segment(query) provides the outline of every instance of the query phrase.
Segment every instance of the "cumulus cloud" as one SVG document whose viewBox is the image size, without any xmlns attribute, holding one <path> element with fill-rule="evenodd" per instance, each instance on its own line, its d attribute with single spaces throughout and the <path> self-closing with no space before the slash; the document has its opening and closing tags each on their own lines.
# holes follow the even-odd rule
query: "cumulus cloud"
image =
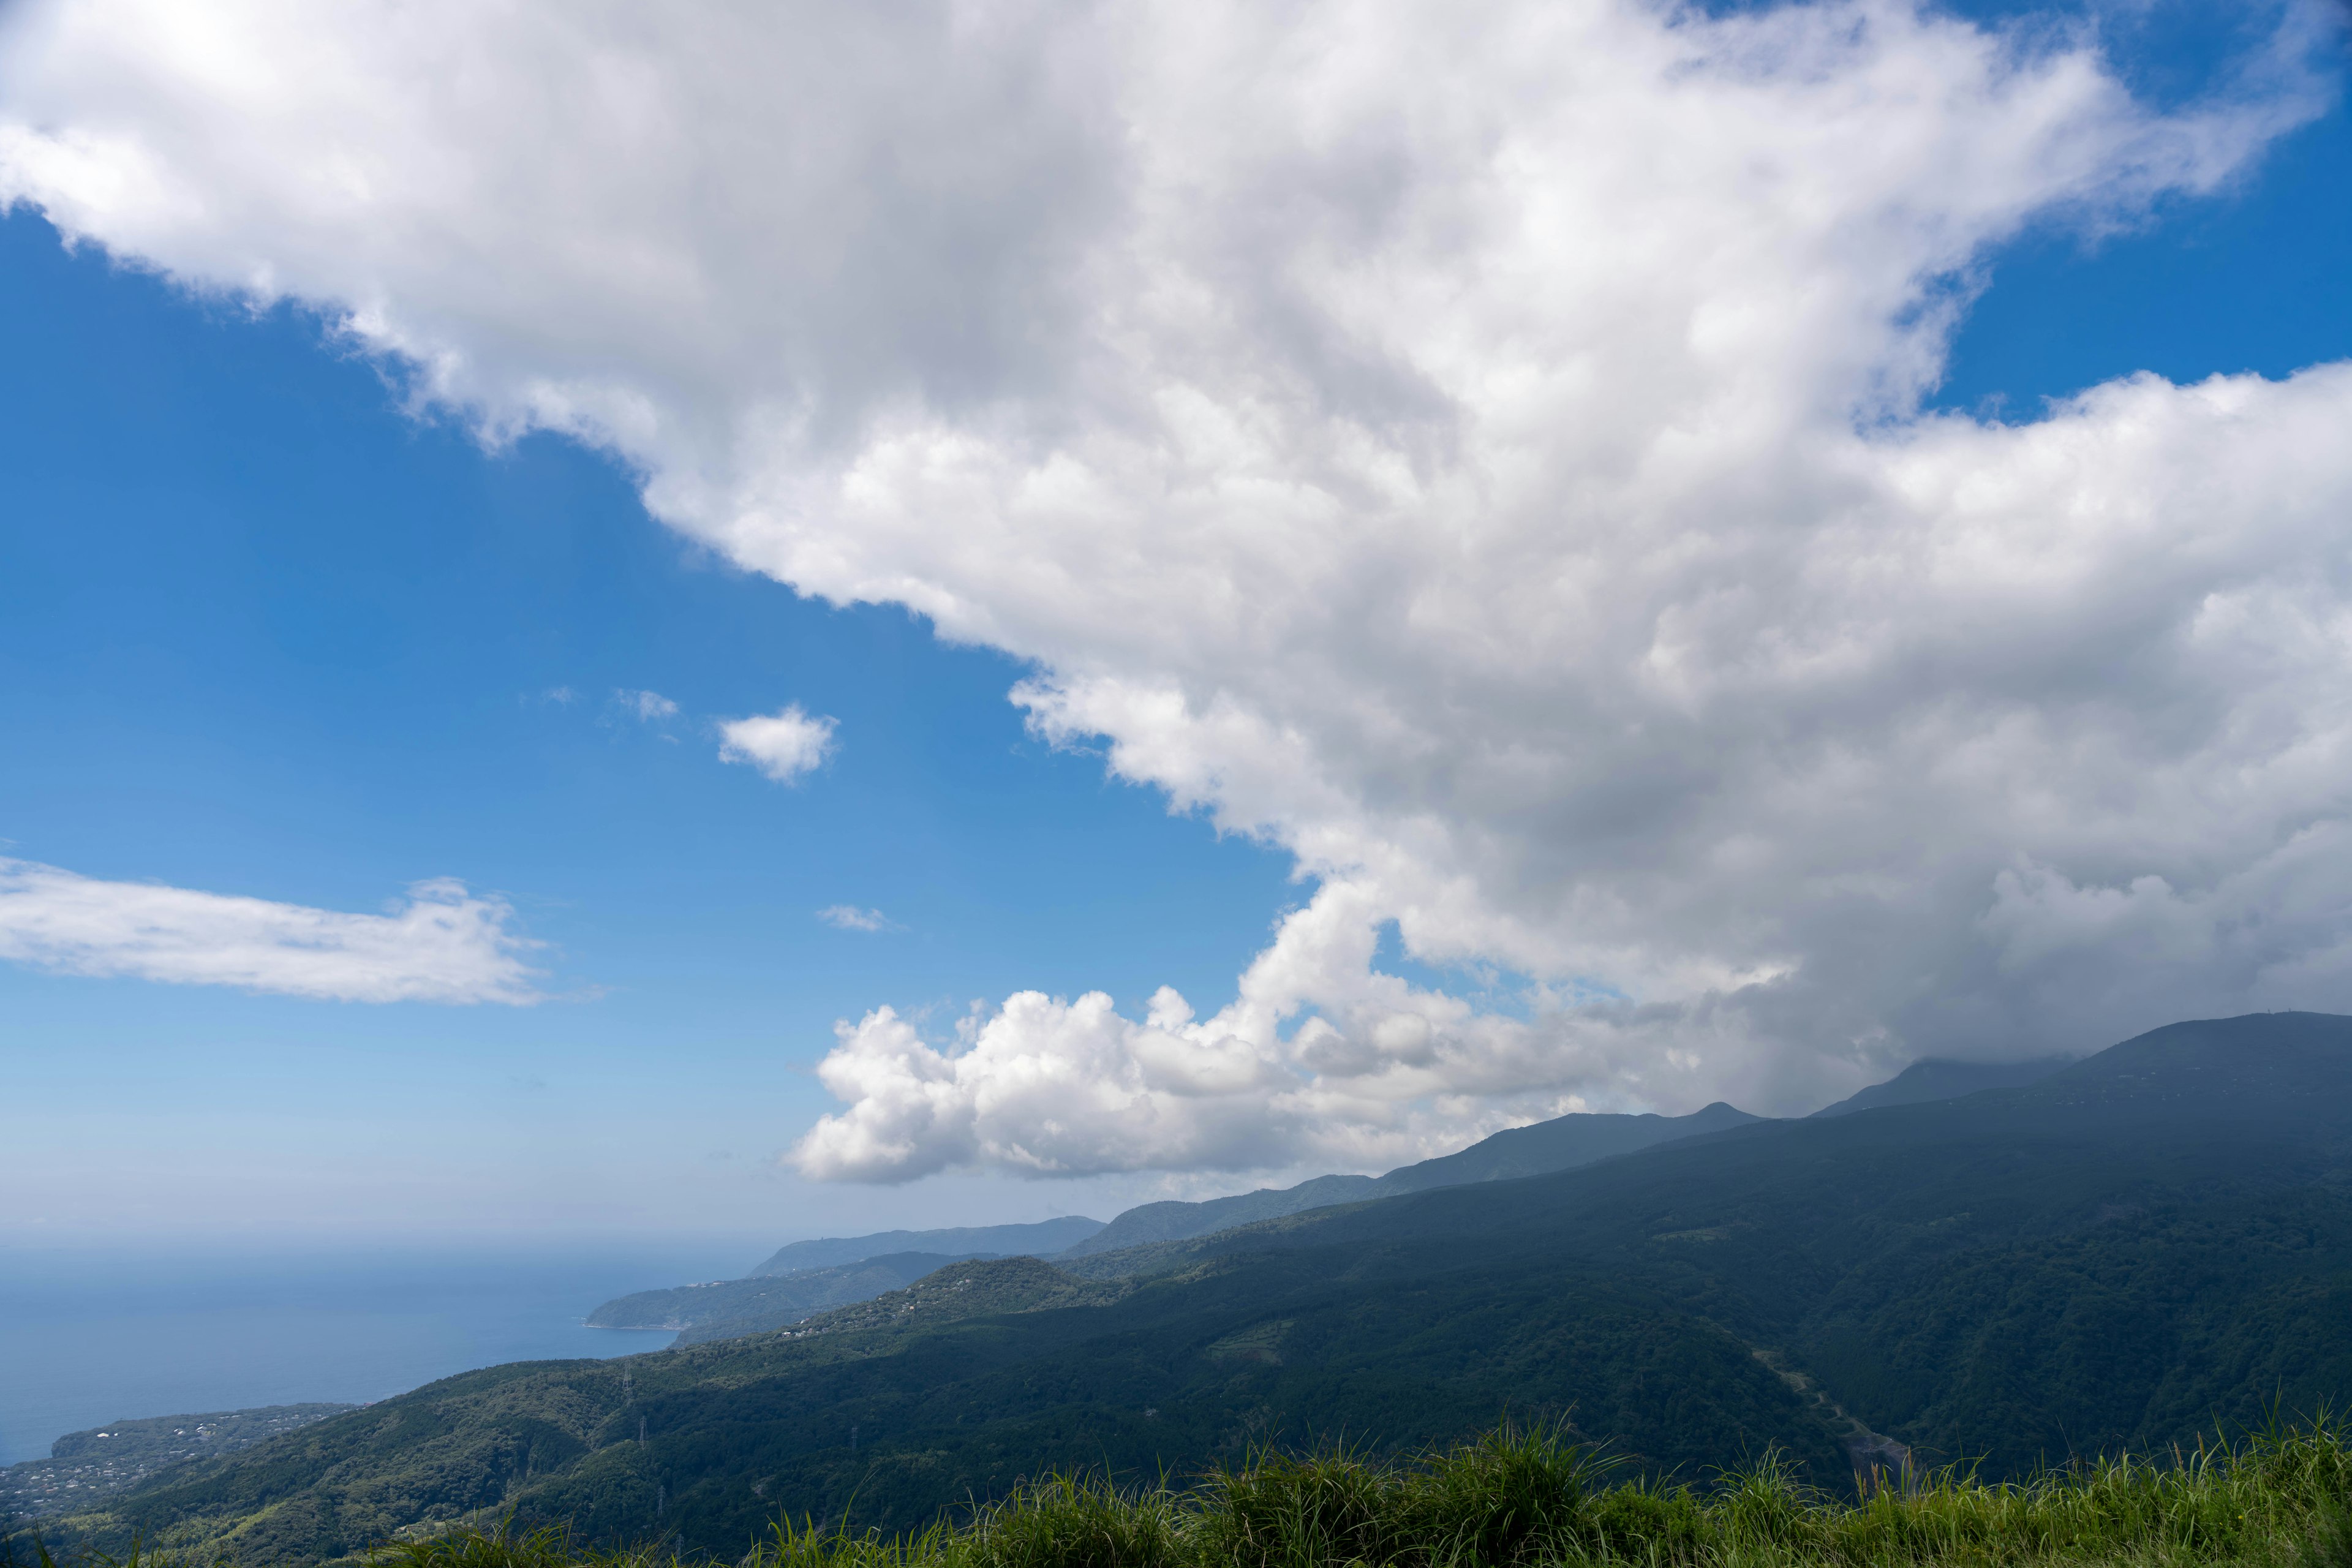
<svg viewBox="0 0 2352 1568">
<path fill-rule="evenodd" d="M 756 766 L 768 779 L 790 784 L 823 763 L 835 749 L 835 721 L 829 717 L 810 717 L 795 703 L 774 714 L 721 721 L 720 760 Z"/>
<path fill-rule="evenodd" d="M 1201 1041 L 1165 1027 L 1136 1025 L 1116 1013 L 1108 996 L 1095 992 L 1066 1006 L 1035 992 L 1014 994 L 990 1020 L 965 1030 L 961 1050 L 942 1051 L 924 1043 L 909 1022 L 883 1006 L 855 1026 L 838 1025 L 839 1046 L 818 1068 L 823 1082 L 858 1111 L 823 1121 L 800 1146 L 795 1158 L 804 1173 L 825 1178 L 899 1181 L 963 1163 L 985 1163 L 1036 1174 L 1256 1163 L 1262 1117 L 1234 1112 L 1250 1091 L 1281 1097 L 1285 1074 L 1238 1041 Z"/>
<path fill-rule="evenodd" d="M 2278 1004 L 2352 1007 L 2352 574 L 2340 525 L 2352 503 L 2352 371 L 2106 384 L 2016 425 L 1920 412 L 1991 248 L 2039 218 L 2111 228 L 2166 196 L 2215 192 L 2323 100 L 2301 66 L 2329 13 L 2297 6 L 2215 97 L 2168 110 L 2136 102 L 2081 31 L 1992 32 L 1893 0 L 1826 0 L 1718 15 L 1623 0 L 1047 5 L 459 5 L 457 0 L 56 0 L 14 13 L 0 57 L 0 194 L 34 203 L 68 234 L 203 288 L 310 300 L 494 438 L 543 426 L 608 446 L 638 469 L 654 512 L 742 564 L 831 600 L 898 603 L 1034 666 L 1014 696 L 1044 736 L 1105 747 L 1113 771 L 1286 850 L 1313 889 L 1212 1016 L 1164 992 L 1137 1021 L 1097 996 L 1015 995 L 952 1040 L 928 1042 L 887 1007 L 844 1028 L 822 1072 L 844 1102 L 798 1149 L 812 1173 L 887 1180 L 964 1163 L 1044 1173 L 1405 1158 L 1509 1121 L 1583 1104 L 1801 1109 L 1912 1055 L 2074 1049 L 2174 1016 Z M 725 754 L 789 780 L 823 755 L 826 722 L 791 710 L 728 726 Z M 1423 963 L 1486 975 L 1483 989 L 1409 984 L 1377 961 L 1386 931 Z"/>
<path fill-rule="evenodd" d="M 843 904 L 825 907 L 816 911 L 819 920 L 840 930 L 867 932 L 878 932 L 899 929 L 877 909 L 862 909 L 853 905 Z"/>
<path fill-rule="evenodd" d="M 513 931 L 513 911 L 503 900 L 472 895 L 459 881 L 438 879 L 418 883 L 383 914 L 357 914 L 150 884 L 99 880 L 37 863 L 0 858 L 0 958 L 68 974 L 233 986 L 250 991 L 340 1001 L 530 1004 L 544 999 L 524 956 L 534 944 Z"/>
</svg>

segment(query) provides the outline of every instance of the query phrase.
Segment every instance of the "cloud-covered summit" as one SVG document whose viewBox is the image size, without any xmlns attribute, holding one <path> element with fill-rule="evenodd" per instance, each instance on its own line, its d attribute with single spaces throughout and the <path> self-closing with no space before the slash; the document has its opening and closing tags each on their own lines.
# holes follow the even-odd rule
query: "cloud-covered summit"
<svg viewBox="0 0 2352 1568">
<path fill-rule="evenodd" d="M 844 1028 L 821 1072 L 845 1105 L 798 1147 L 811 1174 L 893 1180 L 961 1163 L 1037 1173 L 1402 1160 L 1507 1121 L 1588 1103 L 1792 1105 L 1906 1055 L 2073 1048 L 2173 1017 L 2274 1004 L 2352 1006 L 2349 371 L 2104 386 L 2018 426 L 1919 412 L 1988 248 L 2038 217 L 2126 223 L 2161 195 L 2213 191 L 2317 101 L 2298 64 L 2327 13 L 2298 8 L 2223 96 L 2165 112 L 2135 102 L 2083 35 L 2042 26 L 2000 35 L 1885 0 L 1727 14 L 1626 3 L 769 5 L 57 0 L 13 13 L 0 62 L 0 187 L 79 237 L 201 286 L 308 300 L 490 431 L 570 429 L 639 465 L 652 510 L 741 563 L 830 599 L 900 603 L 1039 668 L 1014 696 L 1046 736 L 1107 742 L 1113 770 L 1288 850 L 1315 889 L 1212 1016 L 1164 990 L 1138 1021 L 1100 998 L 1019 994 L 940 1042 L 886 1008 Z M 1508 1006 L 1412 986 L 1375 962 L 1391 922 L 1416 959 L 1502 975 Z"/>
</svg>

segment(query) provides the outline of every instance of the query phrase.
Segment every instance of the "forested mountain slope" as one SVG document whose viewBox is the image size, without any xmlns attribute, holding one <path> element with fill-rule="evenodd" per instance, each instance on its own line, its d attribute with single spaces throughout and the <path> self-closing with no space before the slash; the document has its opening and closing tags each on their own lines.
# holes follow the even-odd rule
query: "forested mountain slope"
<svg viewBox="0 0 2352 1568">
<path fill-rule="evenodd" d="M 1651 1114 L 1574 1113 L 1526 1127 L 1504 1130 L 1454 1153 L 1401 1167 L 1381 1176 L 1325 1175 L 1286 1189 L 1270 1189 L 1198 1202 L 1159 1202 L 1129 1209 L 1061 1256 L 1075 1258 L 1150 1242 L 1184 1239 L 1309 1210 L 1456 1184 L 1515 1178 L 1571 1169 L 1620 1154 L 1759 1120 L 1720 1101 L 1685 1116 L 1670 1118 Z"/>
<path fill-rule="evenodd" d="M 2026 1088 L 1815 1121 L 1751 1124 L 1547 1176 L 1441 1188 L 1082 1260 L 1083 1279 L 1027 1258 L 959 1265 L 893 1294 L 779 1333 L 608 1362 L 525 1364 L 457 1377 L 132 1492 L 77 1527 L 101 1542 L 171 1531 L 248 1562 L 321 1559 L 473 1509 L 513 1510 L 519 1521 L 568 1520 L 603 1540 L 663 1536 L 733 1555 L 775 1510 L 900 1528 L 1050 1468 L 1099 1464 L 1127 1475 L 1190 1474 L 1264 1444 L 1345 1437 L 1379 1450 L 1465 1435 L 1505 1414 L 1559 1418 L 1645 1465 L 1693 1474 L 1782 1444 L 1818 1484 L 1841 1484 L 1851 1444 L 1896 1440 L 2002 1475 L 2091 1449 L 2158 1448 L 2207 1428 L 2352 1398 L 2352 1019 L 2264 1015 L 2157 1030 Z"/>
<path fill-rule="evenodd" d="M 1243 1458 L 1261 1443 L 1344 1437 L 1390 1449 L 1483 1428 L 1507 1411 L 1539 1421 L 1583 1405 L 1641 1453 L 1689 1468 L 1780 1442 L 1826 1475 L 1843 1464 L 1833 1436 L 1801 1398 L 1734 1338 L 1639 1287 L 1528 1278 L 1336 1278 L 1321 1254 L 1288 1253 L 1203 1267 L 1156 1281 L 1078 1282 L 1026 1258 L 972 1264 L 788 1332 L 607 1362 L 517 1364 L 447 1379 L 248 1457 L 152 1485 L 77 1526 L 102 1541 L 165 1537 L 247 1563 L 313 1561 L 349 1553 L 402 1529 L 489 1509 L 526 1524 L 566 1520 L 595 1539 L 624 1540 L 676 1531 L 687 1545 L 735 1555 L 777 1509 L 898 1530 L 1053 1467 L 1099 1465 L 1135 1477 Z"/>
<path fill-rule="evenodd" d="M 1300 1247 L 1399 1256 L 1477 1252 L 1491 1265 L 1543 1270 L 1568 1258 L 1706 1301 L 1708 1317 L 1783 1353 L 1869 1426 L 1947 1458 L 1980 1455 L 2008 1472 L 2076 1451 L 2168 1443 L 2217 1417 L 2252 1421 L 2273 1393 L 2305 1410 L 2352 1391 L 2352 1019 L 2285 1013 L 2170 1026 L 2102 1053 L 2030 1087 L 1820 1121 L 1762 1124 L 1537 1181 L 1432 1192 L 1092 1262 L 1167 1269 L 1243 1250 Z"/>
</svg>

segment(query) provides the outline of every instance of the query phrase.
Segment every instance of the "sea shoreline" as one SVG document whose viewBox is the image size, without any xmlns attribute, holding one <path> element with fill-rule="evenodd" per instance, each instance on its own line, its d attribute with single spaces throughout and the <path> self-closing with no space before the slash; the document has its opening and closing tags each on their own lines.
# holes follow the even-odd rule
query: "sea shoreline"
<svg viewBox="0 0 2352 1568">
<path fill-rule="evenodd" d="M 628 1332 L 590 1331 L 584 1313 L 612 1296 L 711 1275 L 710 1252 L 691 1247 L 494 1252 L 477 1246 L 368 1254 L 347 1248 L 236 1254 L 124 1246 L 121 1250 L 0 1247 L 0 1466 L 46 1458 L 59 1436 L 117 1423 L 184 1412 L 240 1410 L 313 1403 L 367 1404 L 478 1367 L 523 1361 L 607 1358 L 660 1349 L 667 1341 L 626 1343 Z"/>
</svg>

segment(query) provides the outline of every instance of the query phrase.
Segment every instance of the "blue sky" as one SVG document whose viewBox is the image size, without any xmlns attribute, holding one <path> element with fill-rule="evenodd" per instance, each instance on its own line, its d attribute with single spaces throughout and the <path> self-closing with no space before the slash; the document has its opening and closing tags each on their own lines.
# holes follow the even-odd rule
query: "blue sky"
<svg viewBox="0 0 2352 1568">
<path fill-rule="evenodd" d="M 706 509 L 649 507 L 642 486 L 693 468 L 667 437 L 483 435 L 513 414 L 535 331 L 446 303 L 431 266 L 380 261 L 387 297 L 488 368 L 453 390 L 347 322 L 358 293 L 291 228 L 174 241 L 22 176 L 0 250 L 0 854 L 93 878 L 367 913 L 436 877 L 507 900 L 546 999 L 528 1007 L 335 1001 L 0 963 L 0 1055 L 8 1084 L 0 1231 L 63 1235 L 563 1230 L 791 1236 L 1113 1209 L 1156 1192 L 1222 1190 L 1266 1172 L 1383 1164 L 1559 1109 L 1684 1108 L 1719 1092 L 1770 1110 L 1805 1110 L 1927 1051 L 2088 1048 L 2149 1019 L 2086 1011 L 2055 1041 L 2020 1030 L 2047 985 L 2097 999 L 2107 968 L 1973 987 L 1980 960 L 1917 935 L 1937 987 L 1853 1005 L 1788 1001 L 1854 944 L 1812 927 L 1748 952 L 1727 935 L 1666 952 L 1669 915 L 1584 945 L 1572 920 L 1459 845 L 1383 884 L 1379 845 L 1421 845 L 1413 821 L 1484 824 L 1521 867 L 1547 852 L 1508 837 L 1528 812 L 1414 795 L 1413 750 L 1362 760 L 1339 719 L 1312 755 L 1324 793 L 1244 780 L 1267 743 L 1170 741 L 1142 697 L 1160 670 L 1198 700 L 1184 721 L 1214 731 L 1214 689 L 1307 735 L 1320 720 L 1281 704 L 1333 668 L 1367 673 L 1314 712 L 1418 711 L 1373 646 L 1333 643 L 1261 694 L 1177 647 L 1136 653 L 1119 622 L 1022 621 L 1024 588 L 909 549 L 905 595 L 839 607 L 839 580 Z M 1927 410 L 2027 425 L 2055 399 L 2144 370 L 2179 384 L 2246 372 L 2271 378 L 2352 355 L 2352 121 L 2342 107 L 2340 42 L 2306 50 L 2303 124 L 2268 132 L 2231 167 L 2102 208 L 2113 174 L 2021 200 L 2030 216 L 1971 253 L 1980 282 Z M 887 1005 L 950 1056 L 956 1019 L 1019 993 L 1108 993 L 1150 1079 L 1152 994 L 1171 985 L 1205 1018 L 1327 886 L 1378 938 L 1360 983 L 1286 989 L 1275 1024 L 1229 1023 L 1296 1078 L 1181 1092 L 1304 1106 L 1277 1125 L 1233 1117 L 1125 1163 L 1115 1126 L 1044 1180 L 1020 1165 L 1052 1138 L 932 1122 L 886 1160 L 894 1100 L 843 1141 L 816 1181 L 778 1162 L 842 1098 L 814 1077 L 835 1031 Z M 2182 889 L 2194 864 L 2225 891 L 2272 852 L 2140 837 L 2148 863 L 1998 825 L 1914 877 L 1924 889 L 1964 859 L 1974 880 L 1936 931 L 1979 931 L 2074 890 Z M 2108 31 L 2118 75 L 2166 114 L 2217 91 L 2209 37 L 2161 5 Z M 1397 1037 L 1360 1011 L 1392 979 L 1417 1029 L 1457 1030 L 1456 1076 L 1318 1098 L 1357 1042 Z M 2168 1008 L 2335 1001 L 2346 979 L 2316 961 L 2346 920 L 2330 905 L 2298 957 L 2152 999 Z M 836 750 L 789 784 L 721 758 L 718 724 L 790 705 L 836 722 Z M 726 372 L 664 364 L 643 380 L 685 410 L 735 395 Z M 238 295 L 236 245 L 289 258 L 276 298 Z M 1024 679 L 1081 692 L 1066 722 L 1007 700 Z M 1037 554 L 1036 581 L 1111 547 L 1084 531 Z M 2278 808 L 2295 832 L 2335 821 L 2332 796 Z M 1711 1022 L 1736 994 L 1759 1020 L 1734 1040 Z M 951 592 L 969 614 L 944 640 L 926 612 Z M 820 910 L 878 910 L 885 930 L 837 930 Z M 26 122 L 71 123 L 78 106 L 63 88 Z M 2288 554 L 2222 581 L 2295 580 Z M 1555 1016 L 1609 1039 L 1517 1035 Z M 895 1047 L 864 1035 L 837 1061 L 881 1061 Z M 2243 678 L 2250 705 L 2288 689 L 2269 674 Z M 1011 350 L 1008 386 L 1052 380 Z M 2277 13 L 2248 10 L 2231 26 L 2259 41 Z M 2116 688 L 2117 705 L 2150 712 L 2170 699 Z M 1176 580 L 1139 544 L 1135 580 Z M 1465 914 L 1435 890 L 1483 889 Z"/>
<path fill-rule="evenodd" d="M 381 375 L 290 308 L 257 315 L 66 248 L 42 219 L 21 211 L 0 225 L 8 502 L 0 607 L 0 723 L 12 737 L 0 784 L 9 854 L 110 879 L 150 880 L 335 909 L 372 910 L 421 879 L 452 875 L 513 899 L 558 1000 L 529 1010 L 360 1005 L 0 967 L 0 1025 L 13 1081 L 12 1186 L 47 1226 L 178 1226 L 191 1217 L 180 1193 L 226 1167 L 236 1201 L 203 1223 L 329 1220 L 303 1190 L 356 1156 L 363 1184 L 419 1158 L 457 1160 L 466 1175 L 422 1199 L 425 1224 L 532 1225 L 552 1208 L 579 1226 L 804 1228 L 772 1169 L 778 1148 L 831 1101 L 806 1070 L 831 1042 L 833 1022 L 883 1000 L 953 1016 L 1013 978 L 1064 992 L 1108 984 L 1136 1004 L 1160 984 L 1224 990 L 1296 892 L 1285 859 L 1105 776 L 1099 757 L 1032 739 L 1003 696 L 1023 669 L 999 654 L 946 647 L 903 610 L 829 607 L 722 563 L 651 521 L 610 459 L 545 435 L 489 453 L 452 422 L 407 417 Z M 794 787 L 719 762 L 713 721 L 790 702 L 840 720 L 838 754 Z M 681 706 L 666 724 L 630 718 L 614 693 L 653 689 Z M 881 910 L 899 930 L 839 931 L 816 916 L 839 904 Z M 1041 1213 L 1071 1205 L 1047 1189 L 988 1198 Z M 401 1216 L 342 1192 L 384 1225 Z"/>
</svg>

